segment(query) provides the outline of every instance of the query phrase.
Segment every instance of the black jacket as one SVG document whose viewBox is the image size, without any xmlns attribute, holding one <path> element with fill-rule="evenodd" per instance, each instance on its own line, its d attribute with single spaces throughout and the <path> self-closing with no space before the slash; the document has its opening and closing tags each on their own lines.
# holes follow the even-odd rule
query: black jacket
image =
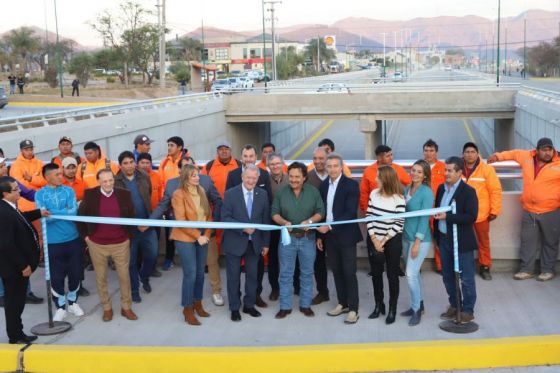
<svg viewBox="0 0 560 373">
<path fill-rule="evenodd" d="M 354 180 L 349 178 L 342 174 L 335 193 L 332 210 L 334 221 L 353 220 L 357 219 L 357 213 L 359 204 L 360 192 L 358 183 Z M 335 234 L 341 244 L 345 246 L 351 246 L 363 240 L 363 237 L 360 229 L 358 223 L 350 223 L 352 224 L 333 225 L 331 230 L 328 234 Z M 319 190 L 325 206 L 325 215 L 327 210 L 327 199 L 330 177 L 322 181 Z M 320 234 L 319 237 L 324 236 Z"/>
<path fill-rule="evenodd" d="M 256 187 L 260 188 L 266 191 L 267 193 L 269 203 L 272 204 L 273 199 L 272 194 L 270 183 L 270 178 L 269 173 L 265 170 L 259 169 L 259 176 Z M 225 190 L 228 190 L 238 185 L 242 184 L 242 167 L 233 170 L 228 173 Z"/>
<path fill-rule="evenodd" d="M 476 221 L 478 213 L 478 201 L 475 190 L 464 182 L 460 180 L 460 184 L 457 188 L 451 200 L 456 202 L 456 214 L 452 214 L 449 210 L 446 215 L 447 233 L 447 243 L 453 247 L 453 240 L 452 236 L 453 228 L 453 224 L 457 224 L 458 242 L 458 248 L 460 252 L 466 252 L 479 249 L 474 230 L 474 224 Z M 442 198 L 445 191 L 443 183 L 437 189 L 435 207 L 441 207 Z M 439 236 L 438 221 L 434 221 L 434 226 L 435 238 L 439 241 Z"/>
<path fill-rule="evenodd" d="M 13 207 L 9 205 L 6 201 L 0 199 L 0 277 L 9 277 L 22 276 L 21 272 L 29 265 L 33 271 L 37 268 L 40 250 L 38 240 L 38 235 L 31 222 L 42 217 L 39 209 L 21 213 L 27 221 L 27 224 Z"/>
</svg>

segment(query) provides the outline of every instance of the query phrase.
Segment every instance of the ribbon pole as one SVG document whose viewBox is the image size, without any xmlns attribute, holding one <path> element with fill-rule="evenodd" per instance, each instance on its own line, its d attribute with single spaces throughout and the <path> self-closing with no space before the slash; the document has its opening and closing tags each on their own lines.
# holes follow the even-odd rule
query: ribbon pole
<svg viewBox="0 0 560 373">
<path fill-rule="evenodd" d="M 49 322 L 38 324 L 31 328 L 31 332 L 36 335 L 46 336 L 47 335 L 53 335 L 63 333 L 71 329 L 72 325 L 68 322 L 62 321 L 53 321 L 52 302 L 52 293 L 49 256 L 48 246 L 47 229 L 46 218 L 41 218 L 41 223 L 43 242 L 43 251 L 45 266 L 45 276 L 47 292 L 48 321 Z"/>
</svg>

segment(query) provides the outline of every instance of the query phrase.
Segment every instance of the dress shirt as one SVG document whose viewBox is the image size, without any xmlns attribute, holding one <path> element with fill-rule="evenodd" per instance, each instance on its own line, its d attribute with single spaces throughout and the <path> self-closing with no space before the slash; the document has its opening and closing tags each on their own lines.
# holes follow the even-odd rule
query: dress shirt
<svg viewBox="0 0 560 373">
<path fill-rule="evenodd" d="M 444 183 L 444 189 L 445 191 L 442 197 L 441 203 L 439 207 L 449 206 L 451 203 L 452 198 L 454 195 L 456 190 L 460 184 L 461 183 L 461 179 L 459 179 L 455 184 L 450 187 L 449 187 L 447 183 Z M 438 228 L 441 233 L 446 234 L 447 234 L 447 225 L 446 220 L 439 220 L 438 224 Z"/>
<path fill-rule="evenodd" d="M 330 222 L 334 221 L 333 212 L 332 213 L 333 207 L 334 199 L 337 187 L 341 178 L 342 174 L 342 172 L 337 178 L 336 180 L 332 181 L 332 179 L 329 179 L 329 186 L 327 196 L 327 205 L 326 222 Z"/>
</svg>

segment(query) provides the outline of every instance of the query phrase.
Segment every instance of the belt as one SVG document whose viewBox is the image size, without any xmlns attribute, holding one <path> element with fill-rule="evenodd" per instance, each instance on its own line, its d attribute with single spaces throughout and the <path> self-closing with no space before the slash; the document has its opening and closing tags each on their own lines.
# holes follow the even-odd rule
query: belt
<svg viewBox="0 0 560 373">
<path fill-rule="evenodd" d="M 302 237 L 310 235 L 314 233 L 313 231 L 307 230 L 309 231 L 298 232 L 294 232 L 290 233 L 290 236 L 297 238 L 302 238 Z"/>
</svg>

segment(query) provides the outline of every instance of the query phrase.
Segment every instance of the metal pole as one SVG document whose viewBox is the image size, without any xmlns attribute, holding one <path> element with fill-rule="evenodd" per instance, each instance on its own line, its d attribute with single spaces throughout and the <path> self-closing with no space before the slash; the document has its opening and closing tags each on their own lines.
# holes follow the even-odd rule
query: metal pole
<svg viewBox="0 0 560 373">
<path fill-rule="evenodd" d="M 264 79 L 265 93 L 266 91 L 267 85 L 267 81 L 266 76 L 267 78 L 266 58 L 266 39 L 265 32 L 266 34 L 265 23 L 265 11 L 264 0 L 261 1 L 262 5 L 262 13 L 263 33 L 263 37 L 262 35 L 263 41 L 263 54 L 262 52 L 263 58 Z"/>
<path fill-rule="evenodd" d="M 318 34 L 317 41 L 317 70 L 319 75 L 321 71 L 320 53 L 320 37 Z"/>
<path fill-rule="evenodd" d="M 56 29 L 57 54 L 57 61 L 59 77 L 60 95 L 62 99 L 64 97 L 63 88 L 63 72 L 61 55 L 61 51 L 59 39 L 58 25 L 57 14 L 57 9 L 56 0 L 54 0 L 55 21 Z"/>
<path fill-rule="evenodd" d="M 272 47 L 272 79 L 275 80 L 277 79 L 276 52 L 276 48 L 275 44 L 276 40 L 275 25 L 275 9 L 274 7 L 276 3 L 283 3 L 280 1 L 266 1 L 265 3 L 270 5 L 270 9 L 267 10 L 271 12 L 271 25 Z"/>
<path fill-rule="evenodd" d="M 504 70 L 505 74 L 503 75 L 508 75 L 508 71 L 507 56 L 507 47 L 508 49 L 507 43 L 508 29 L 506 26 L 505 30 L 505 34 L 504 53 Z"/>
<path fill-rule="evenodd" d="M 165 0 L 162 0 L 161 9 L 158 6 L 158 13 L 161 13 L 159 18 L 160 22 L 160 27 L 159 50 L 159 66 L 160 74 L 159 79 L 160 87 L 163 88 L 165 87 L 165 79 L 166 75 L 165 62 L 165 55 L 166 51 L 165 40 Z"/>
<path fill-rule="evenodd" d="M 385 32 L 381 33 L 383 36 L 383 72 L 384 78 L 386 75 L 386 38 L 387 33 Z"/>
<path fill-rule="evenodd" d="M 523 72 L 522 76 L 523 80 L 525 78 L 526 70 L 526 65 L 527 67 L 526 60 L 526 21 L 527 21 L 525 17 L 524 22 L 524 35 L 523 54 L 523 66 L 522 70 Z"/>
<path fill-rule="evenodd" d="M 496 82 L 498 86 L 500 82 L 500 24 L 501 18 L 500 20 L 501 14 L 501 0 L 498 0 L 498 10 L 497 31 L 497 58 L 496 63 L 497 61 L 496 72 Z"/>
</svg>

